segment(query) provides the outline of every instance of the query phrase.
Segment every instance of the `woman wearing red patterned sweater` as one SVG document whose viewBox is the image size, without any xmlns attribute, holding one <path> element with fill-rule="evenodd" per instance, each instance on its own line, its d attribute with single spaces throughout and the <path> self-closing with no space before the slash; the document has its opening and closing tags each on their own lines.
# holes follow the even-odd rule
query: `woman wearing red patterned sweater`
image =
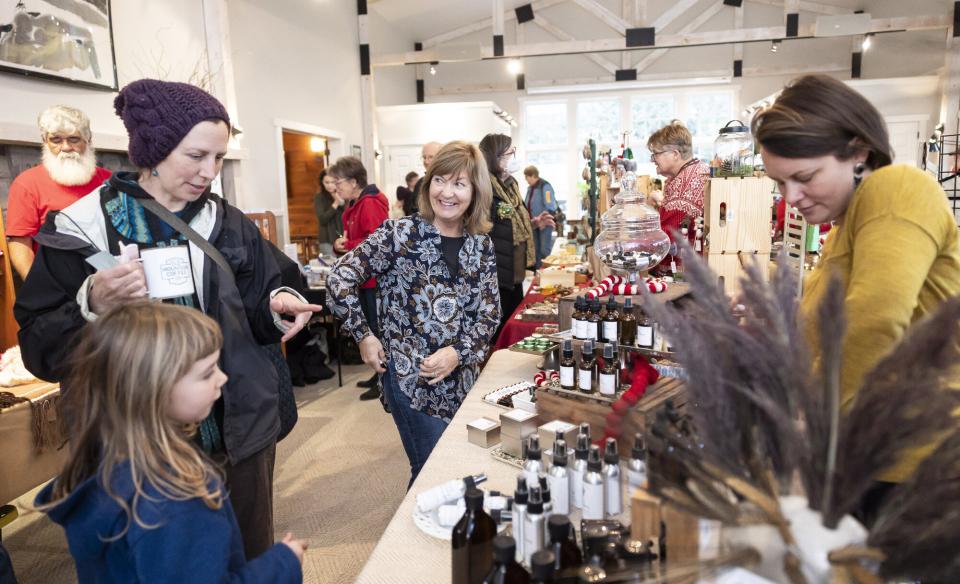
<svg viewBox="0 0 960 584">
<path fill-rule="evenodd" d="M 651 134 L 647 144 L 651 153 L 650 160 L 655 163 L 658 174 L 666 177 L 663 194 L 663 201 L 659 210 L 662 228 L 673 239 L 673 231 L 680 232 L 682 227 L 687 227 L 689 240 L 692 244 L 695 237 L 695 220 L 703 215 L 704 191 L 709 175 L 709 166 L 692 156 L 692 134 L 681 122 L 675 121 Z M 669 270 L 673 256 L 667 256 L 660 265 L 663 270 Z"/>
</svg>

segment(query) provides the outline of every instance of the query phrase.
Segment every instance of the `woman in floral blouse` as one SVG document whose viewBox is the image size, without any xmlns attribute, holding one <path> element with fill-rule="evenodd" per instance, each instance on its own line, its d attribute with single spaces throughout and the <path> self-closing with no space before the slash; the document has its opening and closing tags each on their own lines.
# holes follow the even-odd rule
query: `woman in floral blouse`
<svg viewBox="0 0 960 584">
<path fill-rule="evenodd" d="M 487 234 L 491 227 L 488 216 L 492 198 L 490 180 L 483 156 L 476 147 L 463 142 L 451 142 L 441 149 L 424 178 L 425 188 L 418 193 L 420 214 L 387 221 L 356 248 L 341 258 L 327 280 L 330 309 L 345 322 L 343 328 L 357 340 L 364 362 L 383 375 L 383 389 L 411 465 L 411 486 L 437 441 L 473 385 L 496 330 L 501 314 L 493 243 Z M 376 278 L 381 339 L 372 334 L 360 306 L 357 289 L 372 276 Z"/>
</svg>

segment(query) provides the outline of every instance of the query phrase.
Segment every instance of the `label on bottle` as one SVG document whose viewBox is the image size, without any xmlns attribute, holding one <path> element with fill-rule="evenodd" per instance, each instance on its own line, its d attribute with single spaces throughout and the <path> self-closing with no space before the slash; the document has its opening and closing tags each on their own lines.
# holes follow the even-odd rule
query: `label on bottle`
<svg viewBox="0 0 960 584">
<path fill-rule="evenodd" d="M 647 476 L 645 464 L 641 461 L 639 461 L 641 466 L 637 469 L 628 469 L 628 482 L 631 487 L 635 489 L 640 488 L 645 488 L 647 480 Z"/>
<path fill-rule="evenodd" d="M 578 382 L 578 386 L 581 390 L 586 391 L 592 391 L 592 370 L 586 369 L 580 369 L 580 372 Z"/>
<path fill-rule="evenodd" d="M 554 514 L 559 514 L 568 515 L 570 511 L 569 504 L 569 495 L 570 481 L 567 475 L 560 476 L 556 476 L 549 474 L 547 478 L 550 491 Z"/>
<path fill-rule="evenodd" d="M 515 558 L 518 563 L 524 561 L 524 545 L 525 541 L 524 532 L 524 527 L 526 520 L 526 505 L 516 505 L 513 510 L 513 517 L 511 522 L 513 534 L 516 544 L 516 549 Z"/>
<path fill-rule="evenodd" d="M 653 327 L 649 325 L 638 325 L 636 343 L 638 347 L 653 348 Z"/>
<path fill-rule="evenodd" d="M 532 516 L 528 514 L 525 523 L 523 532 L 524 542 L 524 560 L 527 565 L 530 565 L 530 561 L 533 554 L 543 548 L 544 542 L 543 515 Z M 530 520 L 533 516 L 533 521 Z"/>
<path fill-rule="evenodd" d="M 604 486 L 602 482 L 594 484 L 584 481 L 583 486 L 583 494 L 582 519 L 592 519 L 599 520 L 604 518 Z"/>
<path fill-rule="evenodd" d="M 619 476 L 614 479 L 611 477 L 606 476 L 604 481 L 605 499 L 605 512 L 608 517 L 614 517 L 619 515 L 622 511 L 622 504 L 621 481 Z"/>
<path fill-rule="evenodd" d="M 560 366 L 560 383 L 562 387 L 567 388 L 572 388 L 575 384 L 575 369 L 572 365 L 570 366 Z"/>
<path fill-rule="evenodd" d="M 598 388 L 600 393 L 604 395 L 611 396 L 615 395 L 616 391 L 616 373 L 599 373 Z"/>
<path fill-rule="evenodd" d="M 579 339 L 584 339 L 584 329 L 583 325 L 584 323 L 582 319 L 573 319 L 572 324 L 572 329 L 574 338 Z"/>
<path fill-rule="evenodd" d="M 569 473 L 570 477 L 570 499 L 573 506 L 579 509 L 583 504 L 583 471 L 572 467 Z"/>
<path fill-rule="evenodd" d="M 605 339 L 609 342 L 613 342 L 617 340 L 619 335 L 618 326 L 619 323 L 615 321 L 609 322 L 603 322 L 603 335 Z"/>
<path fill-rule="evenodd" d="M 586 322 L 587 334 L 587 339 L 593 340 L 595 341 L 599 340 L 599 322 L 588 321 Z"/>
</svg>

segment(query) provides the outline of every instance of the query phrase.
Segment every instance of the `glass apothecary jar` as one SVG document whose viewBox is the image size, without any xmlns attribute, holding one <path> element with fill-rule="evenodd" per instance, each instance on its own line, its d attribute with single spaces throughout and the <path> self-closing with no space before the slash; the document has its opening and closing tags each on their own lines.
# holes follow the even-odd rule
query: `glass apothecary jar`
<svg viewBox="0 0 960 584">
<path fill-rule="evenodd" d="M 748 127 L 738 120 L 732 120 L 719 130 L 719 134 L 714 143 L 714 158 L 712 166 L 714 167 L 714 176 L 721 177 L 733 177 L 752 176 L 754 171 L 754 143 Z"/>
<path fill-rule="evenodd" d="M 621 189 L 615 198 L 615 204 L 601 218 L 602 231 L 598 235 L 594 243 L 596 255 L 614 272 L 624 276 L 632 283 L 638 282 L 640 274 L 651 269 L 660 263 L 670 250 L 670 240 L 666 233 L 661 230 L 659 213 L 645 203 L 646 195 L 637 191 L 636 164 L 635 160 L 624 160 L 625 173 L 621 183 Z"/>
</svg>

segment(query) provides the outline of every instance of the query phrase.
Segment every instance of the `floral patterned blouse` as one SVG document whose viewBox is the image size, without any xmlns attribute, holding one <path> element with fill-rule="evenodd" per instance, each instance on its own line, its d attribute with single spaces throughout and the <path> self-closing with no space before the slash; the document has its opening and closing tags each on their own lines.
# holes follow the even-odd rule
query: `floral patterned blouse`
<svg viewBox="0 0 960 584">
<path fill-rule="evenodd" d="M 402 392 L 411 399 L 412 408 L 449 422 L 475 382 L 480 364 L 484 361 L 501 316 L 495 256 L 492 241 L 488 235 L 467 235 L 458 256 L 460 267 L 459 275 L 453 278 L 441 252 L 441 237 L 437 228 L 415 215 L 385 222 L 361 244 L 338 261 L 327 280 L 329 308 L 343 321 L 343 330 L 358 342 L 371 331 L 362 312 L 358 294 L 359 286 L 373 276 L 377 279 L 378 317 L 384 351 Z M 423 359 L 445 346 L 455 347 L 461 363 L 447 378 L 432 386 L 419 376 L 419 367 Z"/>
</svg>

